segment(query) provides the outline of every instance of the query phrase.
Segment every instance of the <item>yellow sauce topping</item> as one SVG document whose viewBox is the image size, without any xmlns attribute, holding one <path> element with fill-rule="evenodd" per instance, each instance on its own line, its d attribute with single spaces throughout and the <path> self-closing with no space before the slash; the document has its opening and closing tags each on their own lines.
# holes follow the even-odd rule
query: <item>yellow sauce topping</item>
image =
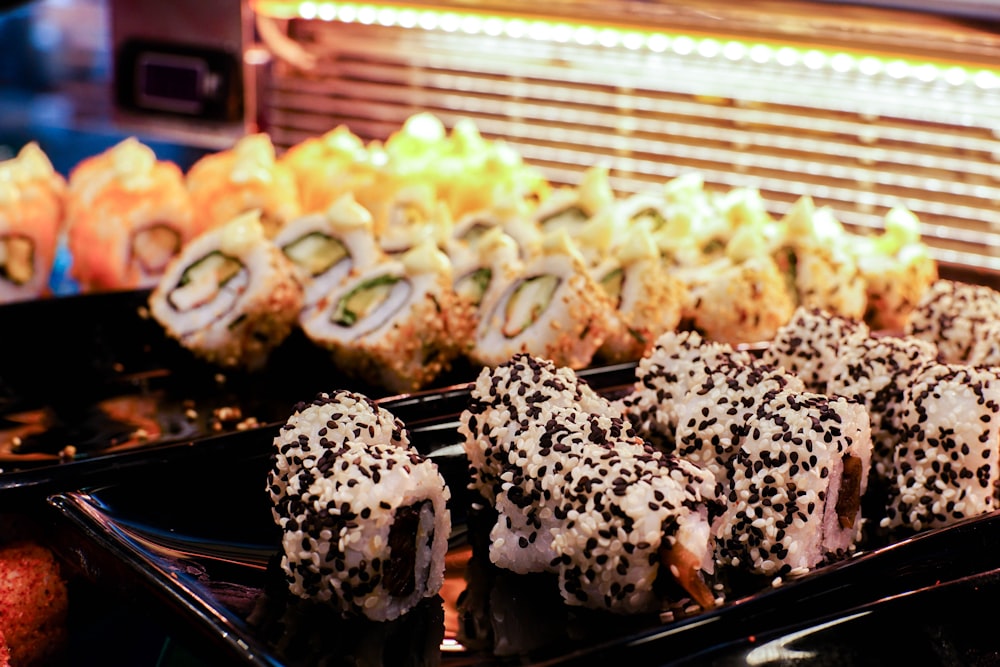
<svg viewBox="0 0 1000 667">
<path fill-rule="evenodd" d="M 264 228 L 261 219 L 261 211 L 257 208 L 237 216 L 225 224 L 221 230 L 220 244 L 219 251 L 225 254 L 238 256 L 265 238 Z"/>
<path fill-rule="evenodd" d="M 451 263 L 447 255 L 430 239 L 424 239 L 403 254 L 400 259 L 409 275 L 425 273 L 451 274 Z"/>
<path fill-rule="evenodd" d="M 155 153 L 151 148 L 143 144 L 134 137 L 130 137 L 116 144 L 109 152 L 110 163 L 114 176 L 125 190 L 132 191 L 140 191 L 150 188 L 153 183 L 152 172 L 157 160 Z"/>
<path fill-rule="evenodd" d="M 252 182 L 269 183 L 273 180 L 273 172 L 276 161 L 276 155 L 274 146 L 269 136 L 265 132 L 244 136 L 233 147 L 234 164 L 230 173 L 230 180 L 234 183 L 248 183 Z"/>
</svg>

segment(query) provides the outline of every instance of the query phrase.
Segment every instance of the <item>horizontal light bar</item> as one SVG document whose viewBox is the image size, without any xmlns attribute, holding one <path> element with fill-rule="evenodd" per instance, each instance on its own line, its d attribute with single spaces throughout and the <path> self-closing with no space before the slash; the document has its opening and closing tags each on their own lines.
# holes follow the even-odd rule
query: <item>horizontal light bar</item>
<svg viewBox="0 0 1000 667">
<path fill-rule="evenodd" d="M 574 43 L 581 46 L 663 53 L 670 52 L 682 56 L 696 55 L 708 59 L 723 59 L 734 62 L 773 63 L 783 67 L 835 72 L 841 74 L 856 73 L 867 77 L 886 76 L 896 80 L 908 80 L 925 84 L 940 82 L 956 87 L 970 85 L 982 90 L 1000 90 L 1000 70 L 865 54 L 859 54 L 816 48 L 636 29 L 628 27 L 577 22 L 561 19 L 541 19 L 445 9 L 373 3 L 260 0 L 252 3 L 254 10 L 262 15 L 280 19 L 304 19 L 468 34 L 556 43 Z"/>
</svg>

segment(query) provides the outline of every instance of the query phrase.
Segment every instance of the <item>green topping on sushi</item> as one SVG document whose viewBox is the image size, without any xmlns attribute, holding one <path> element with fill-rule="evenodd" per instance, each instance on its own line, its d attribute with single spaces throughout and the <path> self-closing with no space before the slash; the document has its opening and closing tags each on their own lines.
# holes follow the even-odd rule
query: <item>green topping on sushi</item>
<svg viewBox="0 0 1000 667">
<path fill-rule="evenodd" d="M 341 326 L 350 327 L 370 314 L 389 297 L 394 286 L 403 279 L 397 275 L 386 274 L 361 283 L 341 298 L 331 318 L 332 322 Z"/>
<path fill-rule="evenodd" d="M 589 217 L 583 209 L 578 206 L 570 206 L 541 219 L 539 223 L 543 228 L 558 225 L 578 225 L 586 222 Z"/>
<path fill-rule="evenodd" d="M 244 265 L 236 258 L 226 255 L 219 251 L 214 251 L 188 266 L 181 276 L 177 286 L 170 294 L 170 303 L 180 311 L 185 311 L 208 303 L 215 299 L 219 291 L 244 269 Z"/>
<path fill-rule="evenodd" d="M 630 218 L 630 222 L 636 223 L 646 221 L 651 222 L 651 231 L 657 231 L 666 223 L 666 219 L 658 209 L 652 207 L 648 207 L 639 211 Z"/>
<path fill-rule="evenodd" d="M 10 235 L 0 238 L 0 277 L 1 277 L 16 285 L 24 285 L 32 279 L 34 266 L 33 255 L 34 245 L 30 238 L 22 235 Z"/>
<path fill-rule="evenodd" d="M 179 253 L 182 243 L 180 235 L 174 227 L 166 224 L 153 224 L 135 233 L 132 242 L 132 254 L 136 261 L 146 272 L 151 274 L 162 273 L 171 259 Z"/>
<path fill-rule="evenodd" d="M 607 273 L 601 278 L 600 283 L 605 292 L 611 299 L 613 303 L 620 304 L 622 290 L 624 283 L 624 273 L 623 269 L 619 267 Z"/>
<path fill-rule="evenodd" d="M 477 221 L 472 223 L 464 233 L 460 235 L 459 239 L 468 243 L 474 244 L 488 232 L 496 226 L 488 223 L 488 222 Z"/>
<path fill-rule="evenodd" d="M 319 232 L 311 232 L 281 247 L 284 254 L 309 275 L 314 277 L 321 275 L 348 257 L 349 253 L 345 245 L 338 240 Z"/>
<path fill-rule="evenodd" d="M 560 277 L 550 274 L 528 277 L 518 285 L 508 299 L 505 310 L 505 320 L 502 330 L 503 335 L 510 338 L 518 336 L 541 316 L 549 306 L 561 282 Z"/>
<path fill-rule="evenodd" d="M 456 281 L 455 288 L 457 294 L 463 299 L 468 301 L 477 306 L 480 304 L 485 293 L 488 288 L 492 278 L 492 270 L 488 267 L 482 267 L 466 274 Z"/>
</svg>

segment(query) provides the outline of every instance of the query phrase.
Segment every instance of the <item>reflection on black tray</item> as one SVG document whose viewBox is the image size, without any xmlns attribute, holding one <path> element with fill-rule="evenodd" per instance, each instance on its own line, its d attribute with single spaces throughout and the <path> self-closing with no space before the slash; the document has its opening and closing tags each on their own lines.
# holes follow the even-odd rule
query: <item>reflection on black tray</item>
<svg viewBox="0 0 1000 667">
<path fill-rule="evenodd" d="M 415 613 L 388 625 L 336 619 L 312 604 L 288 598 L 274 564 L 280 543 L 264 487 L 274 429 L 266 428 L 223 435 L 188 460 L 176 458 L 98 487 L 53 495 L 51 502 L 77 539 L 64 547 L 65 555 L 107 585 L 148 591 L 176 629 L 196 636 L 224 659 L 262 665 L 355 664 L 362 654 L 389 664 L 505 665 L 510 664 L 665 664 L 718 647 L 734 646 L 791 627 L 811 627 L 823 618 L 882 599 L 994 569 L 993 555 L 1000 546 L 1000 513 L 981 517 L 879 548 L 870 544 L 854 557 L 772 588 L 728 591 L 727 602 L 713 611 L 660 617 L 626 617 L 562 606 L 554 582 L 544 575 L 520 576 L 497 570 L 484 559 L 478 501 L 467 488 L 467 462 L 460 449 L 455 417 L 468 395 L 464 388 L 422 397 L 385 400 L 384 404 L 409 424 L 414 445 L 437 462 L 452 491 L 454 532 L 441 599 L 427 600 Z M 408 647 L 389 654 L 379 643 Z M 884 637 L 886 644 L 907 640 L 899 635 Z M 914 596 L 913 604 L 921 606 L 925 598 Z"/>
<path fill-rule="evenodd" d="M 144 456 L 122 456 L 140 449 L 185 442 L 284 421 L 297 401 L 311 399 L 317 392 L 348 388 L 375 398 L 385 397 L 385 390 L 352 380 L 337 369 L 329 355 L 296 330 L 272 355 L 266 369 L 257 373 L 224 372 L 198 359 L 165 335 L 161 325 L 144 313 L 149 290 L 86 294 L 0 305 L 0 320 L 6 323 L 0 335 L 0 361 L 0 488 L 22 487 L 41 481 L 54 483 L 61 479 L 90 479 L 90 474 L 117 465 L 138 465 Z M 461 362 L 425 392 L 437 408 L 442 399 L 438 392 L 473 380 L 477 370 Z M 633 375 L 634 363 L 580 371 L 598 387 L 627 382 Z M 10 482 L 8 474 L 53 467 L 65 468 L 59 471 L 45 470 L 39 475 L 22 475 Z M 427 413 L 421 398 L 414 419 Z M 75 465 L 102 458 L 91 465 Z"/>
</svg>

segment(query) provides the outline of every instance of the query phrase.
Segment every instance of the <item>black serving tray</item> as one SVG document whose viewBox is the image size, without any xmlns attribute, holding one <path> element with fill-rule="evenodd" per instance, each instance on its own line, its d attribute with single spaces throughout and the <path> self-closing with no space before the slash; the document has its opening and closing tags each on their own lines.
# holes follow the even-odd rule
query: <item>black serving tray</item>
<svg viewBox="0 0 1000 667">
<path fill-rule="evenodd" d="M 144 605 L 157 610 L 170 630 L 209 657 L 208 665 L 239 664 L 296 667 L 308 665 L 590 665 L 741 664 L 740 657 L 765 639 L 795 632 L 825 633 L 832 617 L 863 625 L 855 637 L 874 637 L 888 612 L 844 616 L 860 608 L 890 609 L 891 600 L 907 598 L 911 615 L 941 618 L 939 587 L 994 571 L 1000 542 L 1000 513 L 986 515 L 889 544 L 865 544 L 853 557 L 775 586 L 732 589 L 721 607 L 708 611 L 691 610 L 668 616 L 621 616 L 566 607 L 558 598 L 554 582 L 545 575 L 518 576 L 493 567 L 483 553 L 486 513 L 468 487 L 468 469 L 456 429 L 457 416 L 468 397 L 467 387 L 380 400 L 408 424 L 415 447 L 437 462 L 452 491 L 453 532 L 444 590 L 398 621 L 386 624 L 338 620 L 324 607 L 289 599 L 275 566 L 281 538 L 272 521 L 265 486 L 274 426 L 221 435 L 198 443 L 197 457 L 172 458 L 108 482 L 52 494 L 47 501 L 64 530 L 63 558 L 88 574 L 100 589 L 133 595 L 142 590 Z M 987 590 L 956 583 L 971 609 L 990 604 L 994 596 Z M 796 653 L 795 665 L 831 664 L 827 640 L 822 651 Z M 901 656 L 910 637 L 892 632 L 881 638 L 883 656 L 898 644 Z M 872 664 L 861 650 L 837 652 L 837 665 Z"/>
<path fill-rule="evenodd" d="M 386 390 L 345 376 L 329 355 L 296 330 L 273 352 L 265 369 L 254 373 L 222 370 L 197 358 L 166 335 L 161 325 L 147 314 L 148 289 L 70 295 L 0 305 L 0 468 L 0 491 L 43 495 L 113 478 L 142 466 L 161 464 L 213 445 L 215 437 L 248 428 L 274 426 L 284 421 L 298 401 L 308 400 L 321 390 L 350 389 L 374 398 L 388 398 Z M 426 390 L 394 403 L 405 415 L 419 420 L 433 404 L 432 414 L 441 414 L 442 403 L 474 379 L 479 370 L 462 360 Z M 580 370 L 595 387 L 623 385 L 633 379 L 635 363 Z"/>
</svg>

